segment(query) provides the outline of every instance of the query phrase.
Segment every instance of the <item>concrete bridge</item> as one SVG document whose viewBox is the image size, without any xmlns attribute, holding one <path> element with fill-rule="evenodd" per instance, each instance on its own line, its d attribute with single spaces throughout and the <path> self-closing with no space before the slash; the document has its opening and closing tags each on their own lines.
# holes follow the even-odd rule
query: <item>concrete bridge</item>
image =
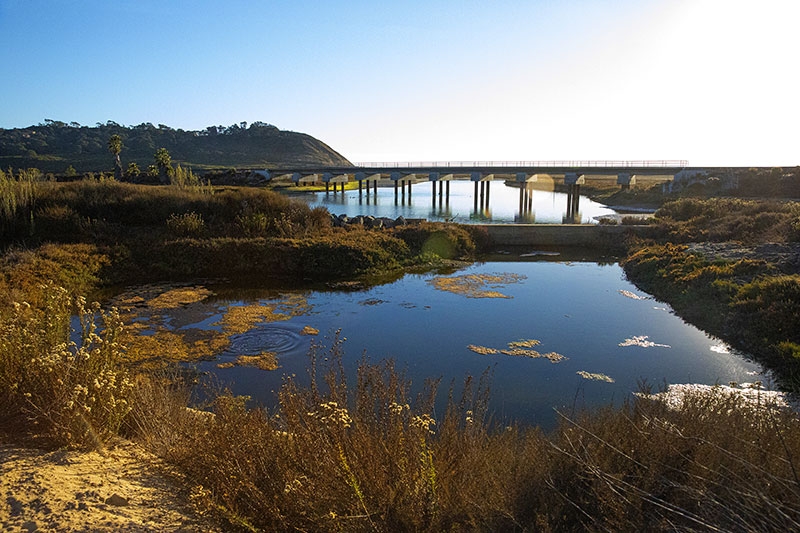
<svg viewBox="0 0 800 533">
<path fill-rule="evenodd" d="M 490 161 L 359 163 L 352 166 L 328 167 L 316 167 L 288 166 L 256 171 L 268 179 L 278 178 L 291 179 L 296 185 L 324 182 L 327 192 L 337 193 L 339 189 L 343 192 L 347 183 L 357 181 L 360 196 L 366 193 L 368 199 L 372 188 L 377 198 L 378 182 L 390 180 L 394 188 L 395 204 L 401 200 L 405 203 L 406 193 L 410 203 L 413 183 L 428 181 L 432 183 L 432 201 L 435 206 L 438 193 L 440 206 L 443 200 L 449 203 L 450 180 L 469 180 L 475 183 L 474 201 L 475 209 L 488 209 L 490 198 L 490 185 L 494 179 L 519 183 L 520 194 L 519 207 L 521 216 L 532 209 L 532 195 L 529 185 L 536 181 L 539 174 L 564 175 L 564 183 L 568 188 L 567 218 L 577 213 L 580 186 L 584 184 L 587 175 L 617 176 L 617 184 L 624 189 L 636 184 L 636 176 L 655 175 L 678 175 L 690 173 L 701 174 L 708 169 L 688 167 L 688 162 L 684 160 L 596 161 L 576 161 Z"/>
</svg>

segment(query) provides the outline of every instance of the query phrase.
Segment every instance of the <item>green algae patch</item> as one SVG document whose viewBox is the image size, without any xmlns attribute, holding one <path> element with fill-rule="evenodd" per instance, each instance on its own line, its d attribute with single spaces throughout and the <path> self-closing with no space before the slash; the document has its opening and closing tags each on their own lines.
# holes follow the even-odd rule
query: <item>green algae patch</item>
<svg viewBox="0 0 800 533">
<path fill-rule="evenodd" d="M 496 290 L 510 284 L 519 283 L 526 279 L 526 276 L 513 273 L 500 273 L 496 274 L 471 274 L 447 277 L 436 277 L 429 281 L 437 290 L 449 292 L 462 295 L 469 298 L 513 298 Z"/>
<path fill-rule="evenodd" d="M 601 381 L 610 383 L 614 383 L 616 381 L 607 375 L 600 373 L 592 373 L 585 371 L 577 371 L 576 374 L 585 379 L 595 381 Z"/>
</svg>

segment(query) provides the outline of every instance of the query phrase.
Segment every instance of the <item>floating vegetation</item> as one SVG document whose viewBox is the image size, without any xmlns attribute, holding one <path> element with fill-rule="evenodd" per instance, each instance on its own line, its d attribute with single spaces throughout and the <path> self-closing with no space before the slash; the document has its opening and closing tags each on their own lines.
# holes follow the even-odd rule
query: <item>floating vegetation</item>
<svg viewBox="0 0 800 533">
<path fill-rule="evenodd" d="M 585 379 L 595 381 L 602 381 L 610 383 L 614 383 L 615 381 L 614 379 L 604 374 L 600 373 L 592 373 L 585 371 L 577 371 L 576 374 Z"/>
<path fill-rule="evenodd" d="M 499 351 L 500 353 L 511 356 L 522 356 L 536 358 L 542 357 L 540 353 L 534 350 L 529 350 L 521 348 L 510 348 Z"/>
<path fill-rule="evenodd" d="M 139 333 L 135 331 L 128 331 L 126 327 L 123 331 L 122 342 L 126 347 L 126 356 L 130 362 L 144 365 L 148 367 L 159 367 L 169 362 L 179 362 L 192 361 L 211 358 L 228 348 L 230 342 L 227 335 L 218 332 L 193 329 L 177 333 L 160 327 L 155 333 L 148 335 Z"/>
<path fill-rule="evenodd" d="M 508 348 L 500 350 L 495 348 L 475 345 L 470 345 L 466 346 L 472 351 L 484 355 L 491 355 L 500 353 L 505 355 L 517 357 L 526 357 L 534 359 L 542 358 L 548 360 L 553 363 L 555 363 L 568 359 L 563 355 L 555 352 L 541 353 L 535 350 L 529 349 L 542 343 L 535 339 L 527 339 L 515 341 L 508 343 Z"/>
<path fill-rule="evenodd" d="M 638 295 L 630 291 L 626 290 L 619 290 L 619 293 L 628 298 L 636 300 L 647 300 L 651 298 L 647 297 L 646 297 Z"/>
<path fill-rule="evenodd" d="M 214 293 L 202 286 L 192 286 L 188 287 L 175 288 L 162 293 L 146 302 L 148 306 L 155 309 L 172 309 L 202 301 Z"/>
<path fill-rule="evenodd" d="M 672 346 L 665 344 L 661 344 L 653 342 L 648 340 L 649 336 L 635 336 L 626 340 L 618 345 L 622 347 L 633 346 L 637 346 L 646 348 L 655 347 L 662 347 L 669 348 Z"/>
<path fill-rule="evenodd" d="M 541 344 L 541 341 L 534 339 L 529 339 L 525 340 L 521 340 L 508 343 L 509 348 L 531 348 L 540 344 Z"/>
<path fill-rule="evenodd" d="M 217 367 L 222 369 L 229 368 L 236 366 L 249 366 L 257 368 L 261 370 L 272 371 L 279 368 L 277 356 L 274 352 L 262 352 L 261 354 L 255 355 L 242 355 L 237 357 L 235 361 L 230 361 L 217 364 Z"/>
<path fill-rule="evenodd" d="M 308 303 L 304 297 L 297 295 L 292 295 L 283 300 L 266 304 L 257 304 L 229 307 L 222 319 L 217 325 L 221 325 L 227 334 L 241 334 L 253 329 L 257 323 L 285 321 L 295 316 L 306 314 L 309 310 Z"/>
<path fill-rule="evenodd" d="M 359 302 L 359 305 L 366 306 L 370 306 L 379 305 L 387 302 L 383 300 L 375 298 L 371 298 Z"/>
<path fill-rule="evenodd" d="M 468 345 L 468 349 L 474 352 L 479 354 L 486 355 L 496 354 L 500 351 L 498 349 L 481 346 L 473 345 Z"/>
<path fill-rule="evenodd" d="M 512 349 L 501 350 L 500 353 L 511 356 L 534 358 L 534 359 L 543 358 L 548 360 L 552 363 L 557 363 L 567 359 L 565 356 L 556 352 L 541 353 L 535 350 L 524 349 L 520 348 L 510 348 Z"/>
<path fill-rule="evenodd" d="M 309 313 L 310 307 L 306 298 L 300 294 L 294 294 L 260 304 L 227 306 L 205 301 L 214 293 L 203 286 L 189 286 L 179 287 L 163 284 L 141 286 L 119 295 L 112 303 L 120 308 L 125 325 L 120 340 L 126 347 L 126 356 L 130 362 L 151 367 L 160 367 L 167 363 L 210 359 L 231 348 L 231 336 L 244 334 L 256 328 L 259 324 L 283 321 Z M 319 331 L 307 325 L 299 335 L 317 335 Z M 266 363 L 261 366 L 271 366 Z"/>
<path fill-rule="evenodd" d="M 469 298 L 513 298 L 495 290 L 489 290 L 500 288 L 505 285 L 514 283 L 518 283 L 526 279 L 526 276 L 512 273 L 501 273 L 499 274 L 471 274 L 459 276 L 447 277 L 436 277 L 429 281 L 436 289 L 462 295 Z"/>
<path fill-rule="evenodd" d="M 567 359 L 567 357 L 563 355 L 556 352 L 550 352 L 542 354 L 541 353 L 541 357 L 546 359 L 553 363 L 557 363 Z"/>
</svg>

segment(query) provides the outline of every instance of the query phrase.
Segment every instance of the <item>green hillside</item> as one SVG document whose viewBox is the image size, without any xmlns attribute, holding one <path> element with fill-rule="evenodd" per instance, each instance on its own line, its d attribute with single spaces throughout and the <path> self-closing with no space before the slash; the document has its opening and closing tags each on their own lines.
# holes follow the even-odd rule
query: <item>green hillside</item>
<svg viewBox="0 0 800 533">
<path fill-rule="evenodd" d="M 197 169 L 224 168 L 268 168 L 280 164 L 303 165 L 350 165 L 346 159 L 324 143 L 306 134 L 280 130 L 274 126 L 261 122 L 235 124 L 227 127 L 212 126 L 200 131 L 186 131 L 161 124 L 155 126 L 147 122 L 136 126 L 123 126 L 111 121 L 91 127 L 46 119 L 43 124 L 26 128 L 0 129 L 0 168 L 38 168 L 45 172 L 64 173 L 70 165 L 78 172 L 99 171 L 113 171 L 114 157 L 108 148 L 109 137 L 116 134 L 122 138 L 121 158 L 123 167 L 134 161 L 142 170 L 153 163 L 156 150 L 166 147 L 174 162 Z"/>
</svg>

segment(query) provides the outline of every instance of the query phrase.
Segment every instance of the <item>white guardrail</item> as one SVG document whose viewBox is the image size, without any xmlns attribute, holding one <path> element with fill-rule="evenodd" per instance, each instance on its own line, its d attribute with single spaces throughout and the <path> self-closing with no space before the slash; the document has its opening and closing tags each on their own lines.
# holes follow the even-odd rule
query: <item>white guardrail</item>
<svg viewBox="0 0 800 533">
<path fill-rule="evenodd" d="M 356 162 L 353 166 L 365 168 L 448 168 L 501 167 L 561 167 L 588 168 L 597 167 L 616 168 L 623 167 L 640 168 L 644 167 L 661 168 L 684 168 L 688 166 L 688 160 L 607 160 L 603 161 L 585 160 L 556 160 L 552 161 L 432 161 L 410 162 Z"/>
</svg>

